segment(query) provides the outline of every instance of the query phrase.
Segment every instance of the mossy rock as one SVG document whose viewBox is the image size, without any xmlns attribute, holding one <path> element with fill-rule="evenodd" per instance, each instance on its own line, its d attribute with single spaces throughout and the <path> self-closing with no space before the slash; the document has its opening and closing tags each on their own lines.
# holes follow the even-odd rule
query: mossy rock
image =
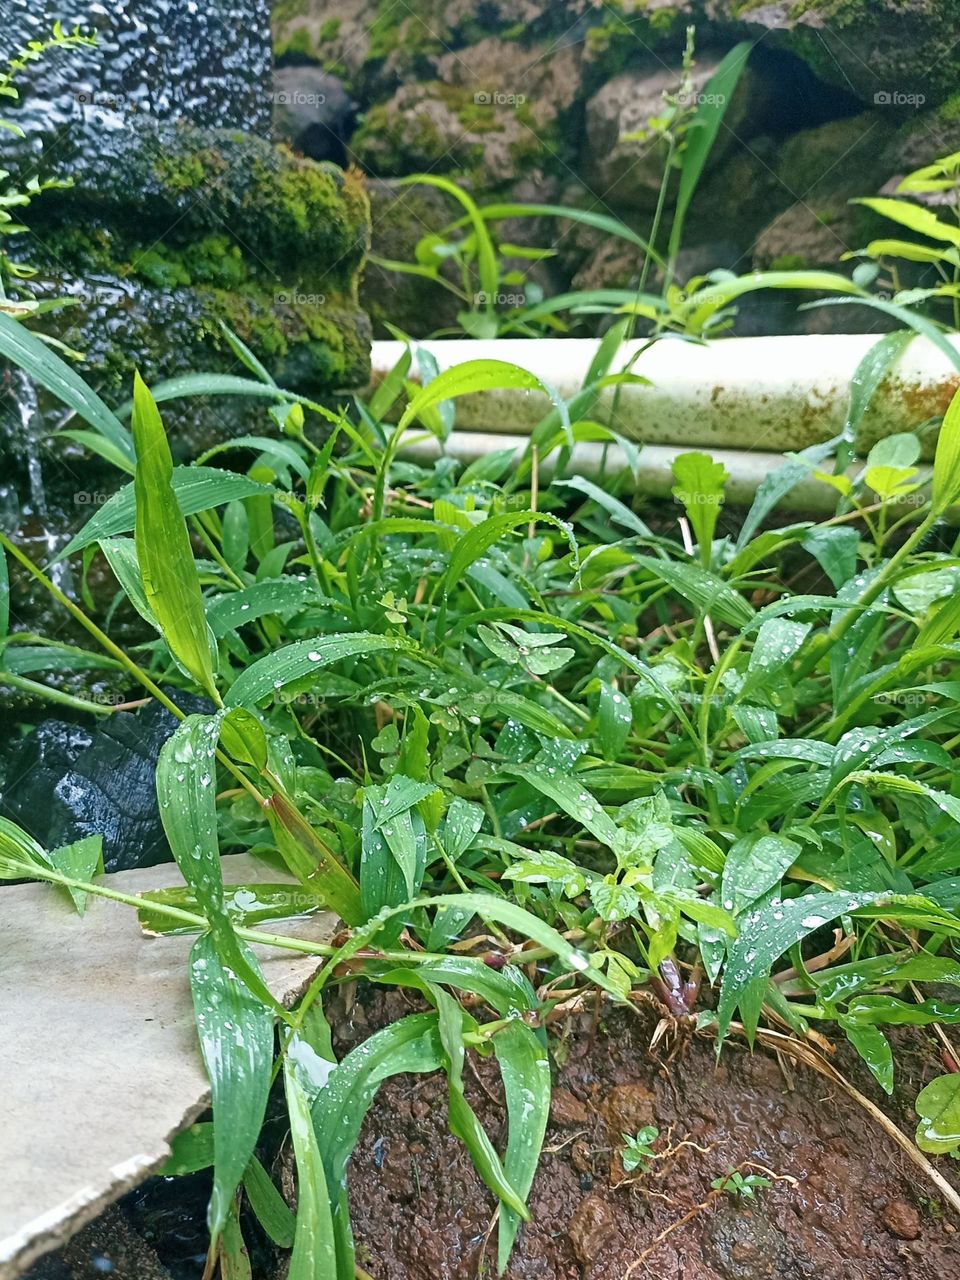
<svg viewBox="0 0 960 1280">
<path fill-rule="evenodd" d="M 83 170 L 70 190 L 50 193 L 36 206 L 45 220 L 82 220 L 92 215 L 122 229 L 128 228 L 147 242 L 160 239 L 182 246 L 225 231 L 263 272 L 285 280 L 310 279 L 313 291 L 323 291 L 325 285 L 345 285 L 359 268 L 367 245 L 369 213 L 361 178 L 330 164 L 310 161 L 260 138 L 236 131 L 199 129 L 187 124 L 161 124 L 146 118 L 117 134 L 92 133 L 86 140 Z"/>
<path fill-rule="evenodd" d="M 957 91 L 960 51 L 956 38 L 960 27 L 960 0 L 792 0 L 776 6 L 760 0 L 696 0 L 695 7 L 707 22 L 726 21 L 750 32 L 771 33 L 772 40 L 801 57 L 822 80 L 855 93 L 867 104 L 887 109 L 896 120 L 943 103 Z"/>
</svg>

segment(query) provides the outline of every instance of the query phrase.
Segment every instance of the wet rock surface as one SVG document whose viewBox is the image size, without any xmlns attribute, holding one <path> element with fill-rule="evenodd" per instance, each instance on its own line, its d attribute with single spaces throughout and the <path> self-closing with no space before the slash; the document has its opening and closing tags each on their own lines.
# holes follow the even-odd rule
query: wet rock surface
<svg viewBox="0 0 960 1280">
<path fill-rule="evenodd" d="M 24 129 L 23 140 L 4 132 L 4 166 L 21 186 L 31 179 L 72 179 L 72 187 L 47 191 L 21 212 L 29 232 L 8 241 L 12 257 L 37 270 L 28 287 L 40 302 L 68 298 L 72 304 L 42 317 L 42 331 L 83 355 L 77 369 L 111 407 L 127 401 L 135 367 L 150 382 L 189 372 L 246 373 L 222 334 L 227 324 L 289 388 L 317 398 L 367 381 L 370 326 L 357 300 L 357 283 L 368 235 L 369 207 L 358 176 L 290 153 L 269 141 L 273 100 L 267 0 L 219 0 L 203 5 L 156 0 L 70 0 L 65 4 L 9 0 L 0 23 L 0 63 L 18 47 L 48 34 L 55 18 L 97 34 L 97 45 L 56 49 L 18 74 L 19 99 L 4 99 L 3 113 Z M 53 435 L 69 419 L 61 403 L 0 362 L 0 521 L 14 533 L 22 513 L 44 523 L 48 510 L 104 501 L 120 478 L 114 469 Z M 182 399 L 164 410 L 176 454 L 185 459 L 226 436 L 264 429 L 266 405 L 221 397 Z"/>
<path fill-rule="evenodd" d="M 176 717 L 155 701 L 138 712 L 117 712 L 93 728 L 57 720 L 45 720 L 6 752 L 0 796 L 0 812 L 22 826 L 48 849 L 102 833 L 105 871 L 110 872 L 154 865 L 172 859 L 161 824 L 156 796 L 155 773 L 159 751 L 176 726 Z M 211 707 L 202 699 L 170 689 L 177 704 L 187 713 L 208 711 Z"/>
</svg>

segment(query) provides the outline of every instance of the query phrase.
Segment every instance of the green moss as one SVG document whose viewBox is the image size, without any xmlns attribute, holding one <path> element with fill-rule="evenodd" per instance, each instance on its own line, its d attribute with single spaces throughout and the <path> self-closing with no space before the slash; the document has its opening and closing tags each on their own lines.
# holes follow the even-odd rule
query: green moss
<svg viewBox="0 0 960 1280">
<path fill-rule="evenodd" d="M 180 155 L 173 151 L 165 150 L 156 160 L 154 166 L 155 176 L 162 186 L 172 192 L 177 193 L 195 190 L 203 185 L 206 175 L 201 154 L 197 153 Z"/>
<path fill-rule="evenodd" d="M 340 17 L 331 17 L 324 21 L 321 26 L 318 33 L 318 42 L 322 43 L 335 39 L 339 34 L 342 24 Z"/>
<path fill-rule="evenodd" d="M 319 58 L 319 50 L 312 39 L 308 28 L 300 26 L 294 29 L 287 37 L 282 39 L 278 38 L 274 43 L 274 55 L 277 60 L 289 55 L 297 55 L 316 62 Z"/>
<path fill-rule="evenodd" d="M 808 262 L 802 255 L 794 253 L 787 253 L 779 256 L 773 259 L 769 265 L 769 270 L 774 271 L 787 271 L 802 270 L 808 267 Z"/>
</svg>

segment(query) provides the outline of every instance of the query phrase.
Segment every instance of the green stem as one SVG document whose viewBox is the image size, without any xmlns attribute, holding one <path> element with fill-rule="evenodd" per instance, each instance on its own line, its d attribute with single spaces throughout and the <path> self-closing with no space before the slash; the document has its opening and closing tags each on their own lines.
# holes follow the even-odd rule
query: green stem
<svg viewBox="0 0 960 1280">
<path fill-rule="evenodd" d="M 38 682 L 4 671 L 0 671 L 0 684 L 8 685 L 49 701 L 79 711 L 101 715 L 111 715 L 117 708 L 111 703 L 95 703 Z"/>
</svg>

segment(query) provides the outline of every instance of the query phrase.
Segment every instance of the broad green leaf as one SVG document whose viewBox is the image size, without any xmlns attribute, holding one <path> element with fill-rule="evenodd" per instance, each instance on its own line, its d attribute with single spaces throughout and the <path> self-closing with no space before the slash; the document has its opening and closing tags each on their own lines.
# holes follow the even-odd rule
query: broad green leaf
<svg viewBox="0 0 960 1280">
<path fill-rule="evenodd" d="M 575 490 L 584 494 L 587 498 L 591 499 L 607 513 L 614 522 L 621 525 L 640 537 L 649 538 L 653 536 L 648 526 L 624 503 L 588 479 L 579 476 L 552 480 L 552 487 L 561 487 Z"/>
<path fill-rule="evenodd" d="M 32 865 L 51 866 L 49 856 L 37 841 L 13 821 L 0 815 L 0 879 L 18 879 L 24 877 L 26 869 Z"/>
<path fill-rule="evenodd" d="M 234 707 L 225 715 L 221 724 L 221 740 L 228 753 L 236 760 L 250 765 L 259 772 L 263 771 L 267 764 L 268 746 L 265 732 L 260 722 L 254 714 L 241 707 Z"/>
<path fill-rule="evenodd" d="M 258 1221 L 272 1241 L 282 1249 L 292 1249 L 295 1239 L 296 1215 L 289 1207 L 258 1158 L 253 1155 L 244 1174 L 243 1185 L 251 1207 Z"/>
<path fill-rule="evenodd" d="M 916 1131 L 916 1143 L 921 1150 L 935 1154 L 945 1154 L 960 1149 L 960 1073 L 954 1072 L 934 1079 L 921 1090 L 916 1099 L 915 1108 L 921 1118 Z"/>
<path fill-rule="evenodd" d="M 243 1236 L 239 1213 L 239 1205 L 235 1197 L 230 1203 L 226 1219 L 224 1223 L 220 1242 L 219 1257 L 221 1280 L 253 1280 L 250 1258 Z"/>
<path fill-rule="evenodd" d="M 283 1058 L 284 1085 L 297 1170 L 297 1210 L 294 1244 L 287 1274 L 289 1280 L 337 1280 L 345 1274 L 338 1266 L 331 1193 L 339 1190 L 339 1183 L 330 1184 L 327 1179 L 317 1133 L 314 1126 L 308 1093 L 300 1079 L 297 1065 L 288 1053 Z"/>
<path fill-rule="evenodd" d="M 557 529 L 569 544 L 574 563 L 578 561 L 579 552 L 571 527 L 549 513 L 529 511 L 509 512 L 491 516 L 460 537 L 452 554 L 443 582 L 443 591 L 447 595 L 454 586 L 458 585 L 470 566 L 500 540 L 502 536 L 531 523 L 545 523 Z"/>
<path fill-rule="evenodd" d="M 283 616 L 304 609 L 317 602 L 314 588 L 307 579 L 279 577 L 269 579 L 216 597 L 207 603 L 207 621 L 215 636 L 219 638 L 265 615 L 276 614 Z"/>
<path fill-rule="evenodd" d="M 645 555 L 637 555 L 636 562 L 680 594 L 696 608 L 736 627 L 745 627 L 756 617 L 750 604 L 726 582 L 699 566 Z"/>
<path fill-rule="evenodd" d="M 544 764 L 506 764 L 501 766 L 502 772 L 520 777 L 541 794 L 545 796 L 608 847 L 612 847 L 616 841 L 618 832 L 617 824 L 609 817 L 596 799 L 575 778 L 552 766 Z"/>
<path fill-rule="evenodd" d="M 247 884 L 224 885 L 224 906 L 231 921 L 237 926 L 254 927 L 265 922 L 297 917 L 317 911 L 319 904 L 314 895 L 306 895 L 300 887 L 289 883 L 271 883 L 260 881 Z M 195 891 L 188 885 L 144 891 L 138 896 L 144 901 L 137 914 L 142 928 L 147 932 L 161 934 L 196 933 L 198 927 L 177 920 L 160 911 L 151 910 L 151 903 L 165 908 L 171 906 L 197 914 L 203 914 L 203 906 Z"/>
<path fill-rule="evenodd" d="M 248 962 L 248 953 L 237 938 L 225 904 L 218 841 L 216 803 L 216 752 L 222 713 L 210 715 L 191 715 L 185 718 L 161 749 L 156 770 L 157 797 L 162 824 L 169 844 L 186 883 L 194 892 L 210 927 L 211 936 L 224 963 L 232 969 L 260 1001 L 277 1012 L 283 1012 L 260 976 L 258 967 Z"/>
<path fill-rule="evenodd" d="M 714 461 L 709 455 L 697 451 L 678 455 L 673 461 L 672 469 L 676 482 L 672 490 L 674 497 L 682 503 L 697 539 L 704 567 L 709 568 L 713 538 L 728 476 L 723 465 Z"/>
<path fill-rule="evenodd" d="M 145 382 L 135 373 L 133 427 L 137 461 L 134 482 L 136 510 L 135 527 L 136 552 L 146 599 L 170 650 L 179 663 L 215 701 L 220 702 L 214 679 L 213 663 L 199 579 L 187 529 L 171 484 L 172 458 L 161 419 Z"/>
<path fill-rule="evenodd" d="M 356 925 L 366 918 L 362 910 L 359 886 L 352 875 L 292 802 L 278 790 L 267 801 L 265 809 L 276 844 L 288 868 L 307 889 L 350 925 Z"/>
<path fill-rule="evenodd" d="M 696 110 L 687 128 L 685 144 L 681 154 L 680 175 L 673 214 L 669 247 L 669 261 L 674 263 L 681 246 L 683 229 L 687 212 L 742 74 L 753 46 L 752 41 L 744 41 L 736 45 L 726 53 L 704 87 Z"/>
<path fill-rule="evenodd" d="M 55 437 L 72 440 L 88 449 L 125 473 L 131 475 L 135 472 L 133 458 L 110 441 L 96 432 L 82 429 L 64 429 L 56 433 Z"/>
<path fill-rule="evenodd" d="M 181 515 L 188 516 L 242 498 L 260 495 L 269 497 L 274 491 L 268 486 L 245 476 L 215 468 L 175 466 L 169 476 Z M 134 486 L 129 483 L 110 497 L 67 545 L 54 559 L 55 563 L 95 542 L 133 531 L 136 523 L 136 502 Z"/>
<path fill-rule="evenodd" d="M 505 868 L 501 878 L 528 883 L 549 883 L 559 885 L 567 897 L 574 898 L 583 893 L 590 877 L 587 872 L 569 859 L 547 848 L 542 848 Z"/>
<path fill-rule="evenodd" d="M 851 1018 L 840 1016 L 839 1022 L 847 1037 L 874 1077 L 888 1095 L 893 1094 L 894 1068 L 892 1051 L 886 1036 L 877 1027 L 860 1023 Z"/>
<path fill-rule="evenodd" d="M 816 893 L 781 901 L 775 897 L 761 902 L 738 920 L 739 934 L 729 947 L 718 1007 L 718 1024 L 720 1039 L 724 1037 L 738 1004 L 746 1032 L 751 1041 L 755 1032 L 772 967 L 783 953 L 808 935 L 842 914 L 855 911 L 883 896 L 875 893 L 861 894 L 847 893 Z"/>
<path fill-rule="evenodd" d="M 409 345 L 404 350 L 398 362 L 381 381 L 368 402 L 368 410 L 375 421 L 382 421 L 402 393 L 412 361 L 412 351 Z"/>
<path fill-rule="evenodd" d="M 612 761 L 616 760 L 626 743 L 632 727 L 633 714 L 630 702 L 627 696 L 604 679 L 600 686 L 597 716 L 597 736 L 605 759 Z"/>
<path fill-rule="evenodd" d="M 851 203 L 858 203 L 891 220 L 929 238 L 955 245 L 960 245 L 960 228 L 942 221 L 929 209 L 907 200 L 901 200 L 885 197 L 858 198 Z"/>
<path fill-rule="evenodd" d="M 444 1061 L 435 1011 L 402 1017 L 371 1036 L 352 1050 L 330 1073 L 326 1086 L 317 1094 L 312 1107 L 313 1126 L 322 1157 L 327 1188 L 339 1188 L 345 1184 L 347 1162 L 357 1143 L 363 1121 L 381 1083 L 393 1075 L 405 1073 L 425 1074 L 441 1070 Z M 353 1255 L 348 1226 L 342 1236 L 345 1245 L 343 1255 Z M 352 1256 L 340 1256 L 347 1278 L 352 1274 Z M 344 1275 L 344 1270 L 322 1274 L 331 1278 Z"/>
<path fill-rule="evenodd" d="M 551 398 L 561 412 L 565 411 L 555 392 L 549 388 L 535 375 L 517 365 L 498 360 L 470 360 L 454 366 L 435 377 L 415 395 L 401 417 L 398 430 L 407 429 L 427 409 L 444 401 L 468 394 L 495 389 L 515 388 L 539 391 Z"/>
<path fill-rule="evenodd" d="M 212 935 L 198 937 L 190 953 L 190 982 L 201 1049 L 210 1082 L 214 1121 L 214 1183 L 208 1213 L 208 1226 L 214 1240 L 223 1228 L 235 1190 L 244 1175 L 262 1127 L 270 1085 L 273 1050 L 273 1018 L 270 1010 L 223 964 Z M 259 974 L 259 967 L 253 954 L 243 947 L 245 968 Z"/>
<path fill-rule="evenodd" d="M 507 1106 L 508 1136 L 503 1162 L 504 1173 L 523 1200 L 528 1196 L 538 1164 L 549 1113 L 551 1090 L 551 1073 L 546 1047 L 531 1029 L 519 1020 L 515 1020 L 493 1037 L 493 1048 L 500 1066 Z M 520 1222 L 519 1216 L 506 1205 L 502 1205 L 499 1228 L 498 1271 L 502 1274 L 506 1268 Z"/>
<path fill-rule="evenodd" d="M 381 635 L 365 632 L 323 635 L 288 645 L 262 658 L 245 669 L 235 681 L 226 695 L 225 703 L 228 707 L 242 705 L 251 706 L 268 696 L 272 696 L 287 685 L 346 658 L 357 657 L 382 650 L 412 650 L 411 644 L 402 637 L 389 634 Z"/>
<path fill-rule="evenodd" d="M 813 556 L 838 590 L 853 577 L 857 565 L 860 534 L 856 529 L 841 527 L 814 527 L 802 540 L 801 546 Z"/>
<path fill-rule="evenodd" d="M 103 872 L 102 844 L 104 839 L 100 834 L 86 837 L 72 843 L 51 850 L 47 855 L 50 864 L 71 879 L 89 882 L 98 874 Z M 87 895 L 84 891 L 73 887 L 68 887 L 68 891 L 76 907 L 78 914 L 83 916 L 85 911 Z"/>
<path fill-rule="evenodd" d="M 133 539 L 121 537 L 101 539 L 100 548 L 131 605 L 144 620 L 158 632 L 162 632 L 162 628 L 151 607 L 146 595 Z"/>
<path fill-rule="evenodd" d="M 933 473 L 932 511 L 939 515 L 960 499 L 960 389 L 953 397 L 944 416 L 938 438 Z"/>
<path fill-rule="evenodd" d="M 466 1098 L 463 1080 L 465 1060 L 465 1033 L 476 1026 L 457 1000 L 437 987 L 432 993 L 438 1012 L 438 1026 L 448 1081 L 448 1122 L 450 1131 L 464 1143 L 478 1172 L 486 1185 L 505 1205 L 526 1221 L 530 1218 L 523 1198 L 509 1180 L 499 1156 L 490 1139 Z"/>
<path fill-rule="evenodd" d="M 759 628 L 750 658 L 740 696 L 747 697 L 763 688 L 774 687 L 781 674 L 801 649 L 811 629 L 810 624 L 798 623 L 779 618 L 768 618 Z"/>
<path fill-rule="evenodd" d="M 212 1122 L 195 1123 L 174 1136 L 171 1142 L 171 1153 L 166 1162 L 156 1172 L 159 1177 L 180 1177 L 212 1166 L 214 1162 L 214 1126 Z"/>
<path fill-rule="evenodd" d="M 801 846 L 782 835 L 751 833 L 736 840 L 730 849 L 724 865 L 721 886 L 722 905 L 726 911 L 738 914 L 776 886 L 800 855 Z"/>
</svg>

